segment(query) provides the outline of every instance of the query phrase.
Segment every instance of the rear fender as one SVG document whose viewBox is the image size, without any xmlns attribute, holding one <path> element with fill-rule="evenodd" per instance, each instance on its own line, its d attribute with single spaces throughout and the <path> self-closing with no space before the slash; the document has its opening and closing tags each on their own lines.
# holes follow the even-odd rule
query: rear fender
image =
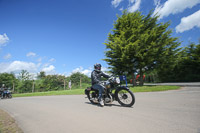
<svg viewBox="0 0 200 133">
<path fill-rule="evenodd" d="M 85 89 L 85 93 L 86 95 L 91 91 L 99 91 L 94 89 L 91 87 L 87 87 L 89 88 Z"/>
<path fill-rule="evenodd" d="M 90 92 L 88 91 L 91 91 L 91 87 L 87 87 L 89 88 L 85 89 L 85 93 L 86 95 Z"/>
</svg>

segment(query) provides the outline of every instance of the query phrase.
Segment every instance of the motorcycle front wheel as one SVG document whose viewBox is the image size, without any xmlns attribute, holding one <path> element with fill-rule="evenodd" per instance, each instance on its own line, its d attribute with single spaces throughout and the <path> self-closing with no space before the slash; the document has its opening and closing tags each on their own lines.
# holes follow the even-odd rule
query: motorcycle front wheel
<svg viewBox="0 0 200 133">
<path fill-rule="evenodd" d="M 135 97 L 132 91 L 131 91 L 127 89 L 123 88 L 115 91 L 117 92 L 114 94 L 116 94 L 116 98 L 119 104 L 123 105 L 121 106 L 129 107 L 133 106 L 135 102 Z"/>
</svg>

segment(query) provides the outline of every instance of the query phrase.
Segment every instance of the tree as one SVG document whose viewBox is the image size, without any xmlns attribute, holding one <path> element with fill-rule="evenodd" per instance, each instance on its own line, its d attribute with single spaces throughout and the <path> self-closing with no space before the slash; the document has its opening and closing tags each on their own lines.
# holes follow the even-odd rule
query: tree
<svg viewBox="0 0 200 133">
<path fill-rule="evenodd" d="M 62 88 L 63 88 L 63 81 L 65 77 L 60 75 L 47 75 L 43 80 L 42 84 L 44 85 L 42 87 L 46 89 L 46 91 L 54 90 L 58 90 Z"/>
<path fill-rule="evenodd" d="M 19 73 L 19 77 L 18 77 L 21 81 L 30 80 L 31 76 L 29 72 L 27 70 L 23 70 Z"/>
<path fill-rule="evenodd" d="M 74 84 L 76 86 L 80 85 L 81 87 L 81 83 L 90 83 L 91 82 L 90 78 L 83 74 L 79 72 L 75 72 L 77 73 L 73 73 L 69 78 L 71 80 L 72 84 Z"/>
<path fill-rule="evenodd" d="M 143 85 L 143 73 L 153 69 L 163 63 L 163 59 L 167 59 L 168 57 L 172 58 L 180 50 L 176 48 L 181 44 L 177 40 L 179 39 L 171 37 L 172 30 L 167 29 L 170 24 L 169 22 L 165 23 L 158 23 L 158 16 L 152 16 L 152 11 L 146 16 L 142 15 L 139 11 L 131 13 L 124 11 L 122 16 L 117 16 L 118 18 L 114 24 L 114 28 L 108 36 L 108 40 L 104 44 L 106 45 L 107 51 L 105 51 L 106 59 L 104 59 L 111 67 L 112 71 L 118 74 L 122 73 L 127 72 L 131 75 L 137 71 L 140 75 L 140 85 Z"/>
<path fill-rule="evenodd" d="M 178 61 L 178 63 L 176 67 L 173 72 L 176 74 L 174 79 L 176 80 L 174 81 L 180 81 L 187 82 L 196 81 L 196 82 L 200 81 L 200 44 L 196 45 L 194 43 L 190 43 L 188 47 L 183 48 L 182 52 L 181 50 L 181 55 Z"/>
<path fill-rule="evenodd" d="M 0 88 L 4 83 L 5 86 L 9 88 L 13 88 L 14 90 L 16 83 L 17 85 L 17 80 L 14 74 L 12 73 L 1 73 L 0 76 Z"/>
<path fill-rule="evenodd" d="M 40 79 L 42 79 L 46 77 L 46 73 L 43 71 L 42 71 L 38 74 L 37 78 Z"/>
<path fill-rule="evenodd" d="M 26 80 L 19 82 L 19 85 L 17 87 L 17 92 L 21 93 L 25 93 L 32 92 L 32 80 Z"/>
</svg>

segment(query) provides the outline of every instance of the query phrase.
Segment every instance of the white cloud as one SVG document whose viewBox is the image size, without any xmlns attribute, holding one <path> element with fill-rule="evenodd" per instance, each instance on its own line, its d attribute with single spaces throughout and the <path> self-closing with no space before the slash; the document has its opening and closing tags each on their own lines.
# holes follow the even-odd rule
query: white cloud
<svg viewBox="0 0 200 133">
<path fill-rule="evenodd" d="M 31 62 L 15 61 L 14 61 L 10 63 L 0 63 L 0 71 L 1 73 L 6 72 L 8 73 L 13 72 L 20 72 L 22 70 L 27 70 L 29 72 L 37 72 L 37 65 Z"/>
<path fill-rule="evenodd" d="M 140 9 L 141 0 L 129 0 L 129 4 L 128 11 L 130 12 L 134 12 L 139 9 Z"/>
<path fill-rule="evenodd" d="M 26 56 L 28 57 L 32 56 L 32 57 L 36 56 L 36 53 L 32 52 L 29 52 L 29 54 L 28 52 Z"/>
<path fill-rule="evenodd" d="M 124 0 L 112 0 L 111 3 L 115 8 L 119 6 L 119 4 Z"/>
<path fill-rule="evenodd" d="M 55 67 L 53 65 L 49 65 L 51 66 L 48 66 L 42 69 L 42 71 L 46 72 L 46 74 L 54 74 L 55 72 Z"/>
<path fill-rule="evenodd" d="M 86 69 L 82 71 L 83 74 L 89 76 L 91 75 L 92 70 Z"/>
<path fill-rule="evenodd" d="M 119 10 L 122 11 L 124 10 L 122 6 Z"/>
<path fill-rule="evenodd" d="M 81 65 L 80 67 L 73 70 L 72 69 L 72 73 L 68 74 L 71 75 L 73 73 L 79 72 L 88 76 L 89 78 L 91 76 L 92 68 L 84 69 Z"/>
<path fill-rule="evenodd" d="M 6 59 L 10 59 L 12 57 L 10 53 L 9 53 L 2 58 Z"/>
<path fill-rule="evenodd" d="M 157 6 L 158 5 L 160 5 L 160 1 L 162 0 L 154 0 L 154 4 Z"/>
<path fill-rule="evenodd" d="M 52 74 L 56 74 L 55 67 L 53 65 L 49 65 L 44 67 L 41 62 L 36 64 L 32 62 L 16 61 L 12 61 L 14 62 L 6 63 L 0 63 L 0 73 L 6 73 L 4 72 L 8 73 L 12 72 L 15 73 L 16 77 L 21 71 L 22 70 L 27 70 L 32 76 L 33 74 L 33 78 L 35 78 L 35 74 L 36 76 L 39 71 L 45 71 L 47 75 Z"/>
<path fill-rule="evenodd" d="M 102 67 L 101 69 L 103 72 L 108 71 L 108 68 L 106 67 Z"/>
<path fill-rule="evenodd" d="M 171 14 L 175 14 L 183 12 L 185 9 L 190 8 L 191 8 L 196 5 L 200 3 L 200 0 L 168 0 L 162 5 L 160 4 L 160 0 L 154 0 L 154 2 L 156 5 L 155 11 L 154 12 L 154 16 L 157 12 L 159 16 L 160 14 L 160 19 L 163 19 L 161 18 L 166 17 L 170 15 Z"/>
<path fill-rule="evenodd" d="M 43 67 L 47 67 L 51 64 L 50 63 L 47 63 L 43 64 Z"/>
<path fill-rule="evenodd" d="M 52 62 L 57 61 L 53 58 L 52 58 L 48 61 Z"/>
<path fill-rule="evenodd" d="M 181 23 L 177 26 L 176 27 L 176 31 L 178 34 L 178 32 L 182 33 L 183 32 L 191 29 L 195 27 L 195 26 L 200 28 L 200 10 L 196 12 L 189 16 L 185 17 L 184 16 L 181 20 Z"/>
<path fill-rule="evenodd" d="M 88 76 L 89 78 L 91 75 L 91 71 L 92 73 L 93 69 L 94 68 L 90 67 L 87 69 L 85 69 L 81 66 L 77 68 L 72 71 L 73 72 L 68 75 L 71 75 L 73 73 L 79 72 L 83 74 Z M 103 72 L 109 70 L 105 67 L 102 67 L 101 69 Z"/>
<path fill-rule="evenodd" d="M 73 70 L 72 69 L 72 73 L 74 73 L 79 72 L 83 70 L 83 67 L 78 67 L 80 68 L 77 68 Z"/>
<path fill-rule="evenodd" d="M 9 40 L 9 39 L 5 33 L 2 35 L 0 33 L 0 47 L 7 45 L 6 44 Z"/>
</svg>

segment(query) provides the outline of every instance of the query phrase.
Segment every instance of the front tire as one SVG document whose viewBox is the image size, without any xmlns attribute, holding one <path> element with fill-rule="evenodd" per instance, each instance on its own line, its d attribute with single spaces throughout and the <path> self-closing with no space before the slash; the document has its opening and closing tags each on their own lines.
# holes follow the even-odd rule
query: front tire
<svg viewBox="0 0 200 133">
<path fill-rule="evenodd" d="M 122 106 L 129 107 L 133 106 L 135 102 L 135 97 L 132 91 L 129 90 L 124 88 L 120 88 L 122 89 L 116 90 L 116 94 L 115 92 L 116 96 L 116 101 L 117 99 L 118 103 L 122 105 Z"/>
</svg>

